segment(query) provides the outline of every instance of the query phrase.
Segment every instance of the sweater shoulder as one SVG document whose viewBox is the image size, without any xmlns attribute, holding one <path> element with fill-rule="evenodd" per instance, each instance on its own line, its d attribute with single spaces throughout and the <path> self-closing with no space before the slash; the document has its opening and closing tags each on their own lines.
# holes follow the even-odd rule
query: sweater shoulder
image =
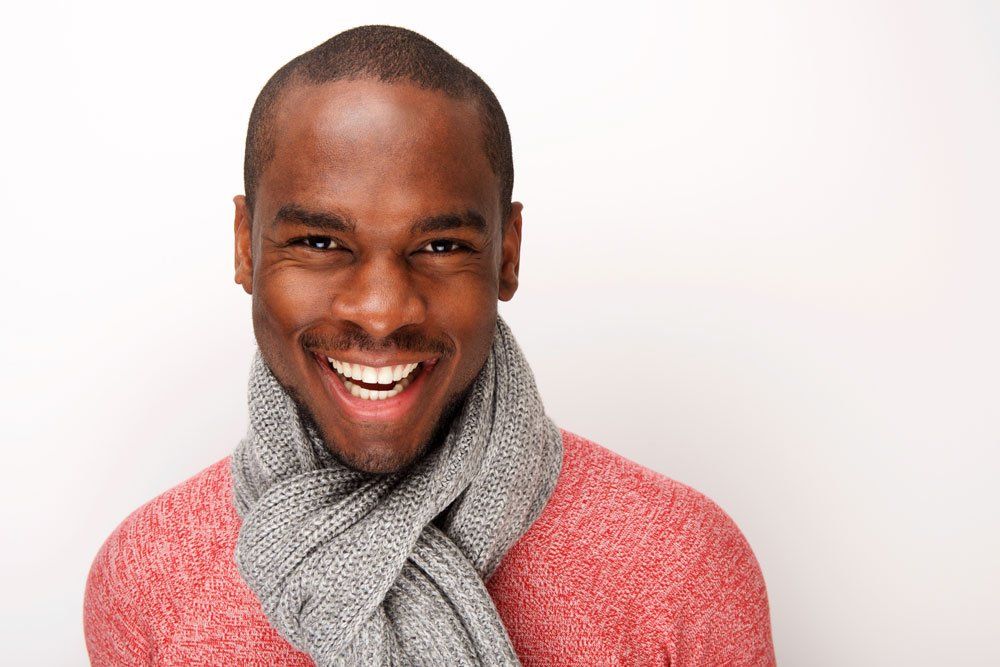
<svg viewBox="0 0 1000 667">
<path fill-rule="evenodd" d="M 89 654 L 94 664 L 138 664 L 149 660 L 160 633 L 156 623 L 179 616 L 192 583 L 201 579 L 207 564 L 224 549 L 230 533 L 237 531 L 229 486 L 229 460 L 228 456 L 136 508 L 119 523 L 101 545 L 90 567 L 85 587 L 83 611 L 84 632 Z"/>
<path fill-rule="evenodd" d="M 221 530 L 228 532 L 236 513 L 232 503 L 230 456 L 229 455 L 158 495 L 137 508 L 122 521 L 112 534 L 118 541 L 132 545 L 145 544 L 151 558 L 170 556 L 169 550 L 159 549 L 148 550 L 149 546 L 166 546 L 181 539 L 190 547 L 189 541 L 202 536 L 209 539 Z"/>
<path fill-rule="evenodd" d="M 631 460 L 594 441 L 564 430 L 564 464 L 556 489 L 543 517 L 548 522 L 539 527 L 548 530 L 545 540 L 562 540 L 570 551 L 589 550 L 587 557 L 606 563 L 618 563 L 635 584 L 648 579 L 648 590 L 662 591 L 664 578 L 687 579 L 694 576 L 723 577 L 737 560 L 759 577 L 758 565 L 747 540 L 735 521 L 716 501 L 693 487 Z"/>
<path fill-rule="evenodd" d="M 679 530 L 691 536 L 708 523 L 733 521 L 719 504 L 705 494 L 689 485 L 638 463 L 590 439 L 564 430 L 564 467 L 557 487 L 563 502 L 574 505 L 591 521 L 610 523 L 641 523 L 651 530 L 669 529 L 674 533 Z"/>
<path fill-rule="evenodd" d="M 95 557 L 88 576 L 87 593 L 100 581 L 106 588 L 105 594 L 131 596 L 133 606 L 142 602 L 145 609 L 162 604 L 163 593 L 178 592 L 173 582 L 196 576 L 216 550 L 223 547 L 238 530 L 238 517 L 232 504 L 229 461 L 227 456 L 146 502 L 127 515 L 107 537 Z"/>
<path fill-rule="evenodd" d="M 587 590 L 599 618 L 629 618 L 618 627 L 641 628 L 640 636 L 661 638 L 671 664 L 773 664 L 768 597 L 760 566 L 744 534 L 732 518 L 717 502 L 693 487 L 644 466 L 584 437 L 564 431 L 564 465 L 532 550 L 549 571 L 560 571 L 562 590 Z"/>
</svg>

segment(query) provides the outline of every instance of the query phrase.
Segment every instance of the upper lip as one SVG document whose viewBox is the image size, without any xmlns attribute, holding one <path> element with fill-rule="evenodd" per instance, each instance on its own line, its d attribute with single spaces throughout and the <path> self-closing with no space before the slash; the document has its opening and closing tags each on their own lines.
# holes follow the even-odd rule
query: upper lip
<svg viewBox="0 0 1000 667">
<path fill-rule="evenodd" d="M 428 357 L 417 359 L 409 359 L 393 356 L 374 357 L 362 358 L 356 355 L 344 354 L 339 352 L 331 354 L 321 351 L 313 351 L 314 355 L 321 356 L 323 361 L 329 358 L 335 359 L 340 362 L 348 363 L 377 368 L 433 361 L 437 357 Z"/>
</svg>

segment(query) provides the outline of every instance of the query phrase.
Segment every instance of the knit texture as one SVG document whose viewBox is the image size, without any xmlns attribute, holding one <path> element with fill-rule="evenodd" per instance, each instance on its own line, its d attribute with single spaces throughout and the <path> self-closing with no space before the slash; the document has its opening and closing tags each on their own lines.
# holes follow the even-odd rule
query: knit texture
<svg viewBox="0 0 1000 667">
<path fill-rule="evenodd" d="M 596 443 L 563 430 L 564 459 L 556 487 L 539 518 L 505 556 L 486 585 L 522 664 L 529 666 L 774 665 L 767 593 L 757 560 L 737 525 L 716 503 L 694 489 L 637 464 Z M 99 548 L 87 578 L 83 609 L 83 627 L 91 662 L 98 667 L 125 665 L 239 665 L 243 667 L 305 667 L 314 664 L 307 654 L 297 651 L 271 626 L 253 592 L 240 577 L 233 556 L 241 521 L 234 507 L 230 457 L 226 457 L 138 508 L 120 523 Z"/>
<path fill-rule="evenodd" d="M 443 441 L 405 472 L 385 475 L 366 474 L 346 467 L 331 456 L 313 427 L 303 422 L 294 403 L 256 351 L 249 384 L 249 430 L 232 457 L 235 504 L 243 520 L 234 557 L 243 579 L 256 594 L 271 624 L 295 647 L 309 654 L 318 665 L 519 665 L 518 658 L 484 584 L 508 549 L 529 529 L 551 495 L 563 457 L 560 431 L 545 414 L 532 373 L 508 325 L 498 317 L 491 351 Z M 447 509 L 440 528 L 431 521 Z"/>
</svg>

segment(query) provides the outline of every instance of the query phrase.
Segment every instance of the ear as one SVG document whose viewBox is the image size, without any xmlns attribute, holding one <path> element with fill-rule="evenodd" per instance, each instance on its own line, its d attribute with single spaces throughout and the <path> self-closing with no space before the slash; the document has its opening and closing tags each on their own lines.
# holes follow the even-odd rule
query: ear
<svg viewBox="0 0 1000 667">
<path fill-rule="evenodd" d="M 252 225 L 251 214 L 247 207 L 245 196 L 238 195 L 233 198 L 235 209 L 234 232 L 235 242 L 235 282 L 241 285 L 248 294 L 252 294 L 253 265 L 251 252 L 252 240 Z"/>
<path fill-rule="evenodd" d="M 522 216 L 523 205 L 519 202 L 512 202 L 510 214 L 505 222 L 502 241 L 502 254 L 500 270 L 498 298 L 502 301 L 508 301 L 512 299 L 518 287 L 518 278 L 521 238 Z"/>
</svg>

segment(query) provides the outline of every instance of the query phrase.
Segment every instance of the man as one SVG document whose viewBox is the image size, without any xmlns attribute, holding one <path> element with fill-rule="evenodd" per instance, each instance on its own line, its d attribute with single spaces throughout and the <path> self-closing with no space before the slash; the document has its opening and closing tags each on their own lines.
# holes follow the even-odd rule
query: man
<svg viewBox="0 0 1000 667">
<path fill-rule="evenodd" d="M 522 206 L 511 200 L 513 173 L 509 132 L 502 108 L 483 80 L 427 39 L 399 27 L 367 26 L 347 31 L 289 62 L 268 81 L 252 110 L 246 144 L 245 195 L 235 197 L 235 279 L 251 295 L 257 348 L 249 381 L 249 429 L 233 454 L 135 511 L 110 536 L 93 562 L 83 611 L 88 648 L 93 664 L 359 665 L 770 664 L 774 662 L 765 585 L 753 553 L 733 521 L 706 496 L 561 429 L 546 416 L 530 368 L 496 305 L 513 297 L 518 285 Z"/>
</svg>

